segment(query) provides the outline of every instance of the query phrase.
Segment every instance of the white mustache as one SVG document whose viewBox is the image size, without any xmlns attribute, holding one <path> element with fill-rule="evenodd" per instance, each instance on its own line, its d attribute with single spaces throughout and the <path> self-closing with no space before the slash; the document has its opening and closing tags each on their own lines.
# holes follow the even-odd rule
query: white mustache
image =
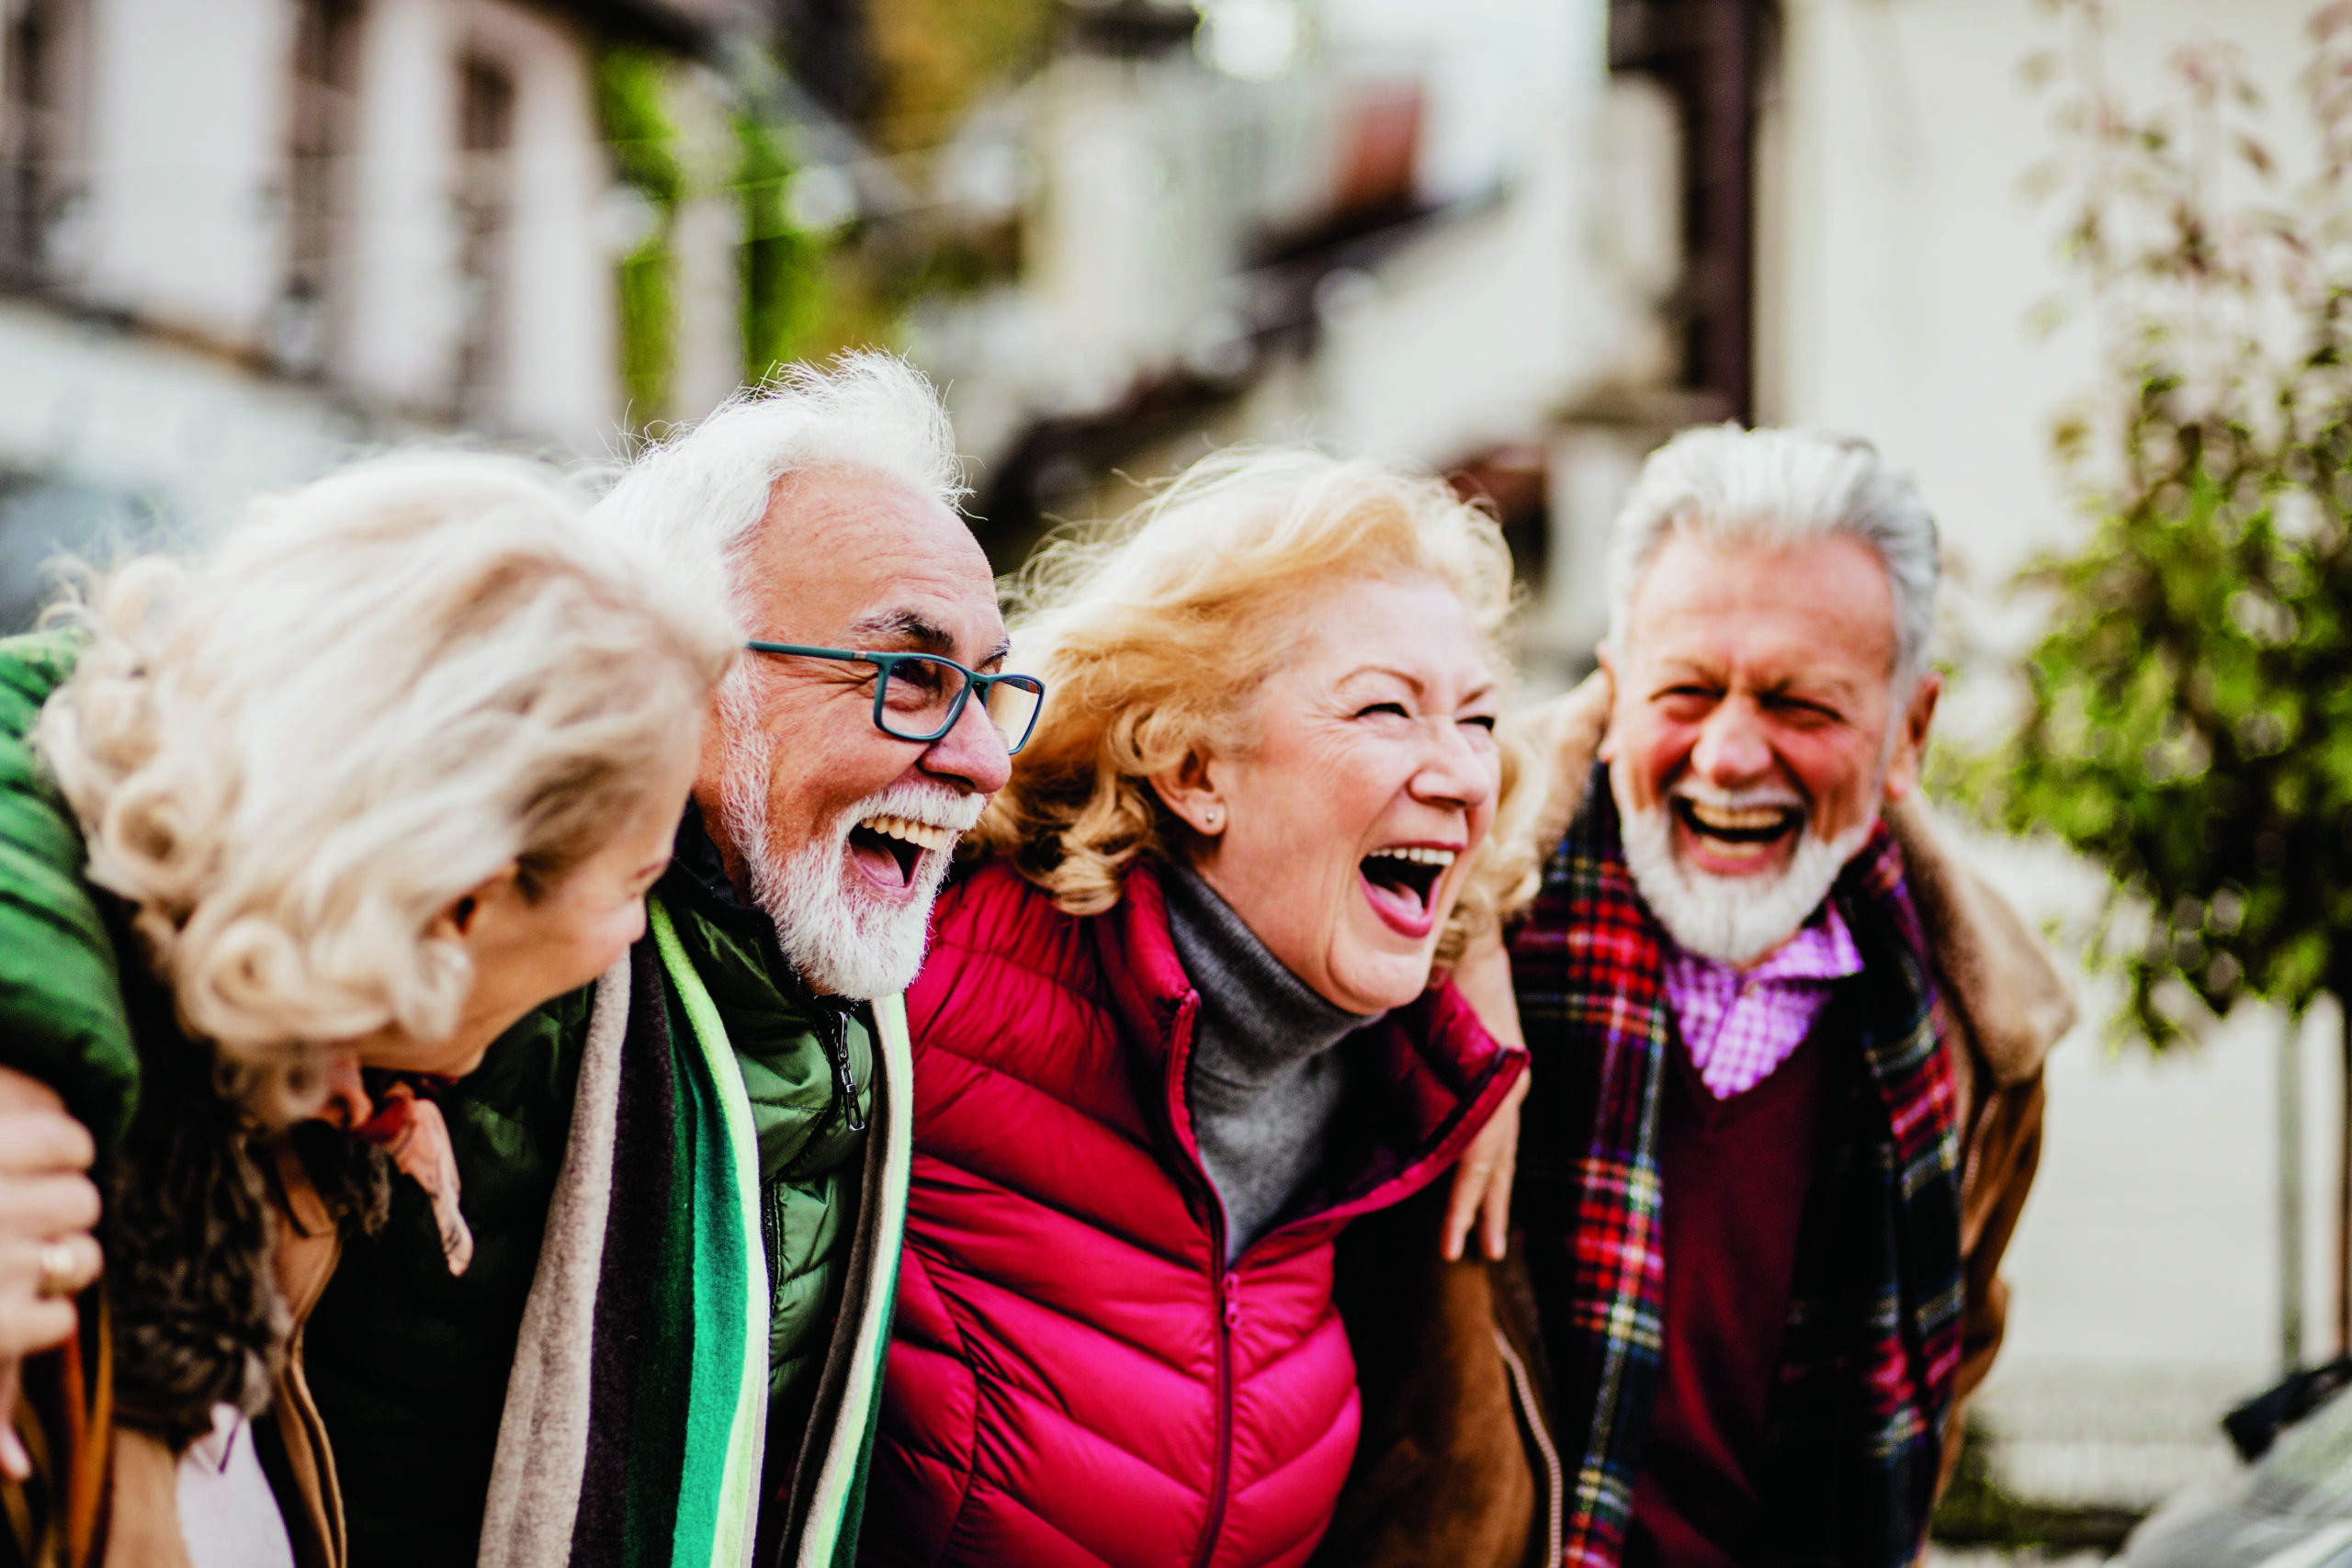
<svg viewBox="0 0 2352 1568">
<path fill-rule="evenodd" d="M 941 786 L 899 783 L 878 792 L 846 808 L 836 821 L 836 837 L 844 838 L 857 824 L 874 817 L 899 817 L 961 834 L 977 826 L 988 801 L 987 795 L 959 793 Z"/>
</svg>

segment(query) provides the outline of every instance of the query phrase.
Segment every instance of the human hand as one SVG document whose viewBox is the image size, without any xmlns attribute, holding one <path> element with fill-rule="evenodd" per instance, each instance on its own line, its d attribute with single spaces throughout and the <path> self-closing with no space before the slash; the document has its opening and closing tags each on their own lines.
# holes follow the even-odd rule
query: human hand
<svg viewBox="0 0 2352 1568">
<path fill-rule="evenodd" d="M 77 1322 L 74 1298 L 99 1275 L 103 1258 L 92 1233 L 101 1210 L 98 1190 L 86 1174 L 96 1154 L 92 1137 L 49 1087 L 22 1073 L 0 1066 L 0 1474 L 19 1482 L 30 1474 L 30 1461 L 13 1426 L 22 1358 L 53 1347 L 72 1336 Z"/>
<path fill-rule="evenodd" d="M 1484 1129 L 1475 1137 L 1458 1166 L 1444 1225 L 1442 1255 L 1448 1262 L 1460 1259 L 1474 1222 L 1477 1224 L 1485 1256 L 1499 1261 L 1508 1247 L 1510 1194 L 1513 1181 L 1521 1105 L 1529 1090 L 1529 1079 L 1523 1072 Z"/>
<path fill-rule="evenodd" d="M 1458 1164 L 1442 1237 L 1442 1255 L 1448 1262 L 1461 1258 L 1473 1224 L 1477 1224 L 1486 1257 L 1499 1260 L 1507 1248 L 1510 1194 L 1514 1172 L 1520 1110 L 1530 1084 L 1523 1072 L 1489 1121 L 1474 1139 Z M 1499 931 L 1491 931 L 1476 940 L 1453 972 L 1454 984 L 1491 1035 L 1507 1045 L 1523 1044 L 1506 952 Z"/>
</svg>

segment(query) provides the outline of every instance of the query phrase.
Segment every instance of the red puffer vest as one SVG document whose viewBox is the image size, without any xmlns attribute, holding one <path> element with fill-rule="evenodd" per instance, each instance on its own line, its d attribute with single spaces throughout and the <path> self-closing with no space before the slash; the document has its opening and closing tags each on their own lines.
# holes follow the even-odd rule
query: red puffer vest
<svg viewBox="0 0 2352 1568">
<path fill-rule="evenodd" d="M 1155 869 L 1138 865 L 1114 911 L 1073 919 L 1002 865 L 989 865 L 942 897 L 930 961 L 906 999 L 915 1054 L 914 1157 L 896 1323 L 859 1552 L 863 1563 L 1088 1568 L 1255 1568 L 1303 1563 L 1323 1533 L 1350 1466 L 1359 1425 L 1354 1360 L 1332 1301 L 1333 1240 L 1351 1217 L 1399 1201 L 1448 1169 L 1523 1069 L 1525 1054 L 1495 1043 L 1448 982 L 1342 1047 L 1373 1053 L 1385 1103 L 1359 1122 L 1344 1177 L 1226 1269 L 1222 1214 L 1199 1159 L 1182 1089 L 1198 998 L 1178 964 Z"/>
</svg>

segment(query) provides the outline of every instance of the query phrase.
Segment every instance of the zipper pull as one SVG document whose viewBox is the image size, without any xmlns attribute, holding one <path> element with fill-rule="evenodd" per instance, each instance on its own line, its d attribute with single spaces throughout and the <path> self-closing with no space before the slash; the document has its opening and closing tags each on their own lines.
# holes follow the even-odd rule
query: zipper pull
<svg viewBox="0 0 2352 1568">
<path fill-rule="evenodd" d="M 1239 1283 L 1238 1273 L 1229 1271 L 1223 1277 L 1222 1287 L 1224 1297 L 1223 1322 L 1228 1331 L 1238 1327 L 1240 1313 L 1238 1298 Z"/>
<path fill-rule="evenodd" d="M 842 1098 L 846 1129 L 854 1134 L 866 1132 L 866 1119 L 859 1109 L 856 1084 L 852 1071 L 845 1023 L 838 1025 L 838 1049 L 832 1054 L 836 1077 L 836 1091 Z"/>
</svg>

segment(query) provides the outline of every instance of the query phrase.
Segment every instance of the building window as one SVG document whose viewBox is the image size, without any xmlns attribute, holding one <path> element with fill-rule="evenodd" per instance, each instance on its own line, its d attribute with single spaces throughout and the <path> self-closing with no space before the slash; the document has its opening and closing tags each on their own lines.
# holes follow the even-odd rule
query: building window
<svg viewBox="0 0 2352 1568">
<path fill-rule="evenodd" d="M 360 0 L 300 0 L 291 73 L 286 285 L 269 326 L 270 350 L 281 368 L 292 374 L 314 374 L 325 367 L 333 353 L 341 276 L 351 243 L 349 181 L 354 138 Z"/>
<path fill-rule="evenodd" d="M 75 265 L 83 212 L 83 107 L 85 96 L 87 25 L 86 0 L 0 0 L 0 276 L 19 286 L 49 281 Z"/>
<path fill-rule="evenodd" d="M 493 423 L 503 410 L 510 274 L 509 243 L 513 208 L 514 85 L 512 74 L 503 64 L 477 56 L 462 63 L 459 102 L 459 179 L 458 197 L 463 316 L 458 355 L 457 412 L 467 423 Z"/>
</svg>

